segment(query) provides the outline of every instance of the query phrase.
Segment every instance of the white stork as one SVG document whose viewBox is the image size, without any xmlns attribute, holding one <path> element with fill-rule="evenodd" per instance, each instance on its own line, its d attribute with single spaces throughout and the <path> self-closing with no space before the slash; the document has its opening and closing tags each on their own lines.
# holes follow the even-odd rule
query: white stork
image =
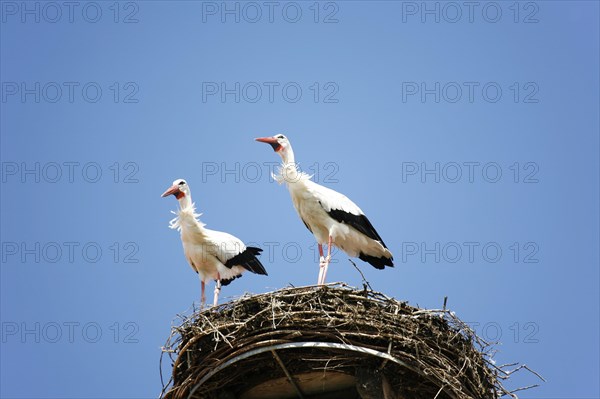
<svg viewBox="0 0 600 399">
<path fill-rule="evenodd" d="M 335 245 L 351 257 L 358 257 L 378 269 L 383 269 L 387 266 L 393 267 L 393 256 L 371 223 L 359 207 L 344 195 L 328 188 L 311 181 L 309 175 L 298 170 L 290 142 L 284 135 L 280 134 L 272 137 L 257 138 L 256 141 L 270 144 L 283 161 L 279 175 L 273 177 L 281 184 L 285 182 L 288 187 L 294 206 L 301 219 L 317 240 L 320 257 L 320 271 L 318 281 L 319 285 L 324 285 L 328 266 L 331 258 L 331 246 Z M 326 258 L 323 253 L 323 244 L 328 245 Z"/>
<path fill-rule="evenodd" d="M 177 213 L 177 217 L 170 221 L 170 228 L 177 229 L 181 232 L 181 238 L 186 258 L 193 270 L 198 273 L 201 283 L 201 309 L 205 303 L 205 283 L 210 279 L 215 280 L 216 284 L 214 295 L 214 306 L 217 306 L 221 285 L 227 285 L 234 279 L 241 276 L 242 272 L 247 270 L 257 274 L 267 275 L 266 270 L 256 256 L 263 250 L 255 247 L 246 247 L 242 241 L 236 237 L 227 233 L 208 229 L 197 218 L 202 214 L 196 214 L 189 187 L 184 179 L 176 179 L 170 188 L 163 193 L 162 197 L 173 195 L 177 198 L 180 208 Z"/>
</svg>

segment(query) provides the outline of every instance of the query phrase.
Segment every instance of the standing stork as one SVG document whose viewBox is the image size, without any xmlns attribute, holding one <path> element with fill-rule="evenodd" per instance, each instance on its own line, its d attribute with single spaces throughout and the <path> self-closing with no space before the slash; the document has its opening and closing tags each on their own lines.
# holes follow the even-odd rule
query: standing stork
<svg viewBox="0 0 600 399">
<path fill-rule="evenodd" d="M 214 307 L 218 302 L 218 298 L 222 285 L 227 285 L 236 278 L 241 276 L 242 272 L 246 270 L 258 274 L 267 275 L 266 270 L 257 257 L 263 249 L 252 247 L 246 247 L 242 241 L 233 235 L 223 232 L 208 229 L 197 219 L 202 214 L 196 214 L 189 187 L 185 180 L 179 179 L 174 181 L 172 186 L 163 193 L 162 197 L 173 195 L 178 199 L 180 210 L 176 213 L 177 217 L 170 221 L 170 228 L 180 230 L 181 238 L 186 259 L 192 268 L 199 276 L 201 283 L 201 309 L 205 303 L 205 283 L 210 279 L 215 280 L 216 284 L 214 294 Z"/>
<path fill-rule="evenodd" d="M 294 206 L 301 219 L 317 240 L 320 259 L 319 285 L 324 284 L 329 263 L 331 259 L 331 246 L 335 245 L 351 257 L 358 257 L 378 269 L 383 269 L 387 266 L 393 267 L 393 256 L 369 220 L 358 206 L 344 195 L 312 181 L 309 175 L 298 170 L 290 142 L 284 135 L 280 134 L 270 137 L 257 138 L 256 141 L 270 144 L 274 150 L 282 159 L 282 165 L 279 175 L 273 177 L 281 184 L 285 182 L 288 187 Z M 327 244 L 327 257 L 323 256 L 323 244 Z"/>
</svg>

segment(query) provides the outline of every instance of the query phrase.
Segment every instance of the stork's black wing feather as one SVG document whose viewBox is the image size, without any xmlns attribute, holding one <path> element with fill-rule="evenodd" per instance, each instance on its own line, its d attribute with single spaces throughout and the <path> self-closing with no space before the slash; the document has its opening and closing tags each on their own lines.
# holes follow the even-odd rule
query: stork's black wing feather
<svg viewBox="0 0 600 399">
<path fill-rule="evenodd" d="M 337 221 L 348 225 L 353 227 L 357 230 L 371 239 L 379 241 L 386 249 L 387 247 L 369 220 L 364 214 L 356 215 L 342 210 L 336 209 L 332 209 L 328 212 L 328 215 Z"/>
<path fill-rule="evenodd" d="M 233 257 L 226 262 L 225 261 L 225 266 L 229 268 L 237 265 L 243 267 L 249 271 L 254 273 L 264 275 L 268 275 L 264 267 L 256 256 L 262 252 L 262 249 L 254 247 L 247 247 L 244 251 Z"/>
</svg>

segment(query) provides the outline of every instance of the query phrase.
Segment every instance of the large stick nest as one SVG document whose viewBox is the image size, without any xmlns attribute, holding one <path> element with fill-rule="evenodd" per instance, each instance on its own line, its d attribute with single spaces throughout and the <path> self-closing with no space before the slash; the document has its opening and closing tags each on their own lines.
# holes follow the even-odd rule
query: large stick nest
<svg viewBox="0 0 600 399">
<path fill-rule="evenodd" d="M 339 373 L 353 377 L 366 388 L 365 372 L 384 380 L 386 387 L 385 397 L 424 399 L 498 398 L 504 395 L 516 396 L 503 388 L 500 381 L 510 374 L 493 365 L 488 344 L 479 339 L 468 326 L 447 310 L 426 310 L 413 307 L 374 291 L 351 289 L 340 283 L 317 287 L 287 288 L 264 294 L 248 296 L 186 317 L 180 326 L 175 327 L 163 351 L 171 356 L 173 367 L 171 380 L 165 385 L 161 396 L 166 399 L 203 398 L 246 398 L 245 392 L 269 381 L 285 378 L 294 386 L 294 377 L 311 373 Z M 344 396 L 326 396 L 324 390 L 319 397 L 366 398 L 356 395 L 359 387 Z M 279 397 L 312 397 L 299 391 L 296 395 Z"/>
</svg>

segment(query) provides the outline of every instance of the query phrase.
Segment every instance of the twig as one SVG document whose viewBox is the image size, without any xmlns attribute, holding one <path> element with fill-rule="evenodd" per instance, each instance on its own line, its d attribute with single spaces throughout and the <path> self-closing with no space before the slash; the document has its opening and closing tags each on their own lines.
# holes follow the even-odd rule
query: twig
<svg viewBox="0 0 600 399">
<path fill-rule="evenodd" d="M 355 262 L 350 259 L 348 259 L 349 261 L 360 274 L 362 278 L 362 282 L 364 286 L 365 284 L 365 288 L 367 287 L 372 291 L 374 291 L 370 284 L 366 279 L 364 275 L 360 269 L 358 267 Z"/>
<path fill-rule="evenodd" d="M 528 386 L 515 389 L 509 392 L 512 394 L 516 392 L 530 389 L 534 388 L 539 387 L 539 384 L 533 384 Z"/>
</svg>

